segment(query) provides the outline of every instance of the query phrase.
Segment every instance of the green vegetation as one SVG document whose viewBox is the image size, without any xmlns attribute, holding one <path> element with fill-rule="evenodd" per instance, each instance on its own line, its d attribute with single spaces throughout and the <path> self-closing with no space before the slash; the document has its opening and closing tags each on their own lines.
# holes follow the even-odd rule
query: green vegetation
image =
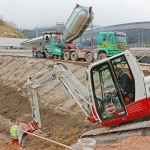
<svg viewBox="0 0 150 150">
<path fill-rule="evenodd" d="M 25 38 L 30 38 L 28 39 L 33 38 L 40 36 L 42 36 L 42 32 L 49 31 L 63 31 L 64 30 L 64 26 L 60 27 L 59 26 L 56 26 L 52 27 L 39 27 L 32 29 L 23 29 L 22 31 L 25 36 Z"/>
<path fill-rule="evenodd" d="M 24 37 L 23 33 L 20 32 L 22 31 L 20 31 L 14 27 L 7 23 L 1 19 L 0 20 L 0 37 L 6 37 L 19 38 L 23 38 Z"/>
</svg>

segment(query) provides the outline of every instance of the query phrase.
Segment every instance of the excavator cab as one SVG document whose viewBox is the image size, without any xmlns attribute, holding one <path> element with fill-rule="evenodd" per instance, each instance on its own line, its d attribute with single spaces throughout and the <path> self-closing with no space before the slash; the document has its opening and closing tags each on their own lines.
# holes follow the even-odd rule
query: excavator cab
<svg viewBox="0 0 150 150">
<path fill-rule="evenodd" d="M 131 68 L 130 67 L 125 55 L 122 54 L 117 57 L 116 56 L 111 59 L 106 59 L 99 62 L 91 68 L 90 72 L 91 76 L 91 85 L 93 93 L 93 97 L 95 108 L 97 114 L 97 118 L 99 118 L 100 122 L 105 122 L 126 116 L 127 116 L 127 112 L 126 107 L 127 106 L 135 101 L 135 83 Z"/>
</svg>

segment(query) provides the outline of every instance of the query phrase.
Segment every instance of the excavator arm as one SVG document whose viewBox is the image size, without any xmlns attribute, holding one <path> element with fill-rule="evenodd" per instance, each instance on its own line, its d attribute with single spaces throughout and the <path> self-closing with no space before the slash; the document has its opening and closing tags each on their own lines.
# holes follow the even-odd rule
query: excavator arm
<svg viewBox="0 0 150 150">
<path fill-rule="evenodd" d="M 41 122 L 39 108 L 39 99 L 37 89 L 38 87 L 43 86 L 57 80 L 61 81 L 61 82 L 76 102 L 80 108 L 84 113 L 87 117 L 91 115 L 92 100 L 91 99 L 90 93 L 78 79 L 70 72 L 64 64 L 57 63 L 54 67 L 53 71 L 48 71 L 48 70 L 41 72 L 32 76 L 29 76 L 27 80 L 28 88 L 28 93 L 32 111 L 32 115 L 33 119 L 40 129 L 41 127 Z"/>
<path fill-rule="evenodd" d="M 38 126 L 40 129 L 41 127 L 41 121 L 39 109 L 39 99 L 38 95 L 37 88 L 41 86 L 49 83 L 55 80 L 56 80 L 56 75 L 53 73 L 49 73 L 47 69 L 46 71 L 40 72 L 39 73 L 32 76 L 29 76 L 27 79 L 28 91 L 28 95 L 31 107 L 32 113 L 32 115 L 33 119 Z M 39 76 L 42 75 L 44 76 L 39 80 L 34 81 L 33 79 L 34 79 Z"/>
<path fill-rule="evenodd" d="M 32 76 L 27 77 L 28 94 L 31 107 L 33 120 L 29 123 L 24 124 L 20 126 L 19 125 L 19 130 L 18 135 L 20 144 L 23 145 L 24 141 L 25 138 L 27 134 L 20 131 L 23 130 L 30 132 L 33 132 L 38 129 L 42 127 L 41 121 L 39 108 L 39 104 L 38 87 L 45 86 L 43 85 L 49 84 L 57 80 L 61 81 L 61 82 L 81 109 L 87 117 L 87 118 L 91 116 L 92 116 L 92 102 L 90 93 L 78 79 L 70 72 L 64 64 L 58 63 L 54 66 L 54 67 L 52 71 L 46 70 L 42 72 L 40 72 Z"/>
</svg>

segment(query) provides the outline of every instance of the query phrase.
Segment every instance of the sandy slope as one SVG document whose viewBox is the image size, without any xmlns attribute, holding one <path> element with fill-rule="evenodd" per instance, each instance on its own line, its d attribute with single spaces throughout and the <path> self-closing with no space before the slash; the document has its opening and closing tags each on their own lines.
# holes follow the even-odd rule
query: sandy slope
<svg viewBox="0 0 150 150">
<path fill-rule="evenodd" d="M 78 107 L 69 95 L 66 90 L 60 82 L 56 82 L 40 88 L 38 90 L 41 100 L 40 108 L 42 121 L 42 132 L 47 136 L 58 141 L 66 144 L 70 144 L 74 143 L 78 139 L 81 134 L 90 129 L 98 127 L 98 125 L 93 125 L 86 121 L 85 117 Z M 18 116 L 23 117 L 25 121 L 29 121 L 31 119 L 30 114 L 31 116 L 31 111 L 29 102 L 27 98 L 26 81 L 27 76 L 32 75 L 40 71 L 47 69 L 51 70 L 53 66 L 54 62 L 50 61 L 46 59 L 38 59 L 17 57 L 5 56 L 0 56 L 0 91 L 1 89 L 0 96 L 0 115 L 3 115 L 5 118 L 10 119 L 11 122 L 14 122 Z M 67 66 L 75 75 L 79 80 L 86 84 L 84 71 L 85 73 L 86 67 L 71 64 L 67 64 Z M 35 148 L 40 148 L 45 144 L 39 146 L 35 144 Z M 33 144 L 32 140 L 28 145 Z M 8 124 L 6 128 L 9 128 Z"/>
<path fill-rule="evenodd" d="M 0 103 L 0 115 L 2 115 L 0 118 L 0 136 L 1 134 L 0 143 L 0 149 L 5 149 L 12 150 L 17 148 L 12 147 L 8 138 L 8 131 L 11 124 L 15 121 L 18 116 L 23 118 L 25 122 L 31 120 L 31 111 L 29 102 L 27 97 L 26 82 L 27 76 L 32 75 L 40 71 L 47 69 L 52 70 L 53 65 L 55 62 L 45 59 L 37 59 L 20 57 L 6 56 L 0 56 Z M 42 131 L 39 131 L 36 133 L 41 135 L 65 144 L 69 145 L 77 141 L 81 134 L 91 129 L 99 127 L 98 125 L 94 125 L 86 121 L 85 117 L 63 86 L 60 82 L 55 82 L 46 86 L 45 86 L 38 89 L 38 93 L 40 96 L 41 102 L 40 107 L 42 122 Z M 26 149 L 33 149 L 39 150 L 43 149 L 58 150 L 63 148 L 57 147 L 48 143 L 32 137 L 28 137 L 26 143 Z M 87 84 L 85 80 L 85 75 L 86 67 L 78 65 L 70 64 L 66 64 L 69 70 L 85 85 Z M 119 146 L 115 146 L 105 147 L 101 147 L 100 150 L 105 149 L 109 149 L 111 150 L 118 149 Z M 122 147 L 132 148 L 131 140 L 128 144 L 121 144 Z M 147 145 L 149 143 L 144 138 L 143 143 L 146 142 Z"/>
</svg>

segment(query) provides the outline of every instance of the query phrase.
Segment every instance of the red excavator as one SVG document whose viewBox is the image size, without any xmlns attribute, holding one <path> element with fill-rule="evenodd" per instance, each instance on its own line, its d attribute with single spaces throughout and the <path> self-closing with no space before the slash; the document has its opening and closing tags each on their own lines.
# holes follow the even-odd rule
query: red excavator
<svg viewBox="0 0 150 150">
<path fill-rule="evenodd" d="M 83 84 L 69 71 L 65 65 L 59 63 L 55 65 L 53 71 L 47 71 L 41 72 L 35 75 L 28 77 L 27 81 L 29 98 L 31 105 L 33 121 L 30 123 L 26 124 L 21 128 L 27 131 L 32 132 L 37 129 L 41 127 L 41 122 L 38 102 L 39 102 L 37 91 L 37 88 L 46 84 L 48 84 L 55 80 L 60 80 L 64 86 L 71 95 L 83 112 L 87 117 L 88 120 L 93 123 L 99 124 L 104 127 L 89 131 L 82 135 L 82 137 L 92 137 L 96 140 L 98 145 L 110 143 L 109 144 L 120 141 L 130 136 L 149 135 L 150 127 L 150 121 L 148 121 L 150 114 L 150 76 L 145 77 L 136 59 L 129 50 L 119 54 L 112 57 L 106 58 L 91 64 L 87 71 L 87 76 L 90 86 L 90 90 L 87 90 Z M 23 139 L 23 134 L 24 133 L 20 134 L 20 139 Z"/>
</svg>

